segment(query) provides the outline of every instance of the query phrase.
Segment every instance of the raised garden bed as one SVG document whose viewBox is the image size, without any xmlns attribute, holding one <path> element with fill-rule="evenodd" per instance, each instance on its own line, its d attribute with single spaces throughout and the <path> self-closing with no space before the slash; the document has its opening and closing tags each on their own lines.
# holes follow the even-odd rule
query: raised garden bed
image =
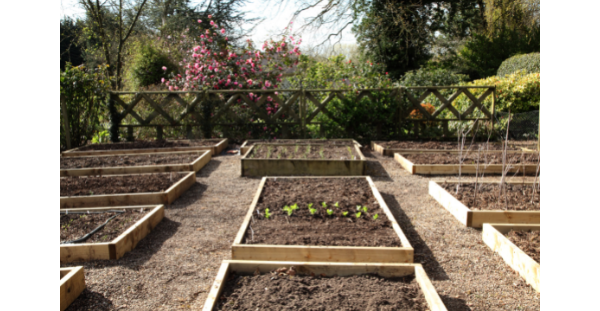
<svg viewBox="0 0 600 311">
<path fill-rule="evenodd" d="M 386 142 L 380 141 L 373 141 L 370 148 L 381 155 L 392 156 L 396 153 L 414 152 L 425 153 L 445 152 L 456 153 L 460 152 L 456 141 L 452 142 L 446 141 L 390 141 Z M 485 150 L 499 152 L 503 150 L 504 145 L 499 142 L 476 142 L 471 145 L 471 141 L 466 141 L 463 152 L 465 151 L 476 152 L 481 147 Z M 508 142 L 508 150 L 513 152 L 523 150 L 524 146 L 516 143 Z"/>
<path fill-rule="evenodd" d="M 488 174 L 502 174 L 503 170 L 502 159 L 503 155 L 499 152 L 493 152 L 471 153 L 461 156 L 464 160 L 462 165 L 459 164 L 459 154 L 446 152 L 442 153 L 414 153 L 406 152 L 401 154 L 397 152 L 394 156 L 395 161 L 399 163 L 402 167 L 412 174 L 435 175 L 442 175 L 469 174 L 483 173 Z M 539 157 L 539 153 L 527 152 L 507 153 L 507 161 L 509 168 L 508 173 L 519 174 L 536 174 L 538 171 Z M 477 164 L 477 158 L 479 155 L 479 164 Z"/>
<path fill-rule="evenodd" d="M 60 176 L 111 175 L 149 173 L 172 172 L 190 171 L 197 172 L 211 160 L 211 151 L 188 152 L 158 153 L 131 155 L 95 156 L 77 157 L 60 157 Z"/>
<path fill-rule="evenodd" d="M 539 183 L 536 184 L 536 193 L 533 195 L 533 182 L 507 182 L 508 208 L 503 194 L 500 197 L 499 182 L 488 181 L 477 183 L 484 186 L 477 191 L 477 204 L 473 203 L 475 199 L 474 183 L 461 183 L 459 194 L 455 193 L 457 181 L 439 183 L 431 180 L 429 186 L 429 194 L 434 198 L 458 220 L 468 227 L 480 228 L 486 223 L 540 224 L 540 192 Z M 533 197 L 533 205 L 531 202 Z"/>
<path fill-rule="evenodd" d="M 407 263 L 413 262 L 414 250 L 376 188 L 370 177 L 344 177 L 268 178 L 264 177 L 261 182 L 246 216 L 232 246 L 232 258 L 238 260 L 266 260 L 334 262 L 384 262 Z M 292 208 L 295 203 L 299 207 L 290 214 L 282 208 L 286 206 Z M 270 214 L 268 219 L 265 214 L 267 207 Z M 307 206 L 312 203 L 312 212 Z M 326 202 L 327 207 L 323 207 L 322 202 Z M 361 206 L 360 215 L 357 207 Z M 363 206 L 367 206 L 366 213 Z"/>
<path fill-rule="evenodd" d="M 125 142 L 101 144 L 93 144 L 61 152 L 61 156 L 66 157 L 94 156 L 99 155 L 119 155 L 128 154 L 151 153 L 180 152 L 178 151 L 197 151 L 210 150 L 213 155 L 217 155 L 228 146 L 228 139 L 209 139 L 205 140 L 171 140 L 143 141 Z"/>
<path fill-rule="evenodd" d="M 230 310 L 316 310 L 317 305 L 319 310 L 419 310 L 442 311 L 447 310 L 424 270 L 420 264 L 382 263 L 327 263 L 239 261 L 232 260 L 223 262 L 204 305 L 203 311 Z"/>
<path fill-rule="evenodd" d="M 489 224 L 487 223 L 483 225 L 483 241 L 495 252 L 499 254 L 510 267 L 519 273 L 536 291 L 540 292 L 540 241 L 541 234 L 540 225 L 528 224 L 521 225 L 513 224 Z M 527 252 L 523 251 L 519 246 L 515 245 L 515 241 L 516 243 L 523 246 Z"/>
<path fill-rule="evenodd" d="M 85 282 L 84 269 L 81 265 L 76 267 L 60 268 L 60 310 L 63 311 L 79 296 L 86 286 Z"/>
<path fill-rule="evenodd" d="M 177 173 L 165 173 L 130 175 L 98 176 L 81 176 L 61 177 L 60 188 L 61 195 L 60 208 L 94 207 L 140 205 L 161 204 L 170 204 L 188 189 L 196 182 L 195 172 Z"/>
<path fill-rule="evenodd" d="M 256 144 L 241 158 L 242 172 L 242 176 L 300 176 L 304 175 L 313 176 L 355 176 L 364 174 L 366 160 L 360 149 L 357 145 L 339 146 L 287 144 Z"/>
<path fill-rule="evenodd" d="M 60 233 L 61 237 L 60 254 L 60 262 L 67 262 L 120 259 L 126 252 L 131 251 L 145 236 L 149 234 L 164 217 L 164 205 L 152 206 L 104 207 L 98 208 L 76 209 L 61 209 L 61 224 Z M 67 241 L 72 241 L 85 236 L 93 231 L 114 216 L 106 225 L 90 236 L 87 240 L 80 243 L 62 244 Z"/>
<path fill-rule="evenodd" d="M 275 140 L 261 139 L 256 140 L 245 140 L 240 149 L 241 155 L 245 155 L 251 147 L 258 143 L 263 144 L 310 144 L 317 145 L 321 144 L 329 146 L 329 145 L 346 146 L 359 145 L 357 146 L 362 147 L 359 143 L 352 139 L 331 139 L 327 140 L 323 139 L 279 139 Z"/>
</svg>

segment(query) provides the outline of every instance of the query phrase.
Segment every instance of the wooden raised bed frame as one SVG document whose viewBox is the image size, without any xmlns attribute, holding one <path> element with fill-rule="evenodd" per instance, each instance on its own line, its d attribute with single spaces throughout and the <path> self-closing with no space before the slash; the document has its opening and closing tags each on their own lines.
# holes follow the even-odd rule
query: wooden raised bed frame
<svg viewBox="0 0 600 311">
<path fill-rule="evenodd" d="M 434 198 L 459 221 L 467 227 L 481 228 L 484 223 L 501 223 L 524 224 L 540 224 L 540 211 L 520 211 L 488 210 L 478 210 L 474 211 L 466 206 L 434 181 L 429 181 L 429 194 Z M 505 181 L 509 184 L 517 184 L 532 185 L 533 182 L 517 181 Z M 491 184 L 498 183 L 498 181 L 484 181 L 480 183 L 486 183 Z M 458 181 L 447 181 L 444 183 L 456 184 Z"/>
<path fill-rule="evenodd" d="M 360 150 L 359 146 L 355 145 L 353 147 L 356 155 L 358 155 L 358 159 L 354 160 L 306 159 L 255 159 L 246 158 L 257 145 L 253 145 L 241 159 L 241 176 L 250 176 L 254 177 L 267 176 L 353 176 L 364 175 L 366 159 Z M 288 146 L 292 147 L 297 145 L 304 146 L 300 144 L 277 144 L 277 146 Z"/>
<path fill-rule="evenodd" d="M 485 223 L 483 227 L 482 237 L 485 244 L 489 246 L 493 251 L 499 254 L 510 267 L 519 273 L 526 281 L 530 285 L 537 291 L 540 292 L 540 263 L 537 262 L 519 248 L 504 235 L 512 230 L 517 231 L 540 231 L 540 224 L 493 224 Z"/>
<path fill-rule="evenodd" d="M 137 205 L 170 204 L 174 201 L 192 186 L 196 181 L 196 172 L 190 172 L 165 191 L 148 193 L 135 193 L 113 194 L 100 195 L 80 196 L 74 196 L 60 197 L 60 208 L 96 207 L 124 206 Z"/>
<path fill-rule="evenodd" d="M 60 177 L 73 176 L 98 175 L 113 175 L 130 174 L 151 173 L 174 172 L 185 172 L 183 171 L 197 172 L 207 164 L 211 159 L 211 151 L 207 150 L 208 151 L 192 152 L 153 153 L 151 155 L 176 155 L 188 153 L 196 153 L 200 154 L 199 157 L 190 163 L 182 164 L 149 165 L 139 166 L 104 167 L 69 169 L 60 169 Z M 104 155 L 100 157 L 106 157 L 114 156 L 116 155 Z M 100 156 L 86 156 L 89 157 L 98 157 Z M 149 155 L 147 154 L 136 154 L 139 155 Z"/>
<path fill-rule="evenodd" d="M 458 174 L 460 169 L 461 174 L 475 174 L 479 170 L 479 173 L 494 174 L 502 174 L 503 169 L 503 165 L 499 164 L 491 164 L 486 167 L 482 164 L 480 164 L 478 169 L 478 164 L 465 164 L 461 165 L 455 164 L 414 164 L 399 153 L 395 153 L 394 158 L 401 166 L 411 174 L 430 175 L 454 175 Z M 513 164 L 511 169 L 509 169 L 509 173 L 535 174 L 538 168 L 538 164 Z M 404 154 L 408 154 L 423 153 L 418 151 L 411 152 L 404 152 Z M 523 152 L 527 154 L 532 152 Z M 521 153 L 521 150 L 516 152 Z"/>
<path fill-rule="evenodd" d="M 217 302 L 220 297 L 229 277 L 230 273 L 235 272 L 241 275 L 253 275 L 257 270 L 264 274 L 282 267 L 294 266 L 298 273 L 309 275 L 313 273 L 316 275 L 335 276 L 346 276 L 368 274 L 375 274 L 386 278 L 407 276 L 414 275 L 415 279 L 419 286 L 431 311 L 448 311 L 423 268 L 421 264 L 391 263 L 334 263 L 312 262 L 245 261 L 229 260 L 223 261 L 213 285 L 204 304 L 203 311 L 213 311 Z"/>
<path fill-rule="evenodd" d="M 115 260 L 121 258 L 126 253 L 134 249 L 140 240 L 147 236 L 157 225 L 164 218 L 164 205 L 150 206 L 107 207 L 98 208 L 78 209 L 61 209 L 61 211 L 69 211 L 76 212 L 113 210 L 132 209 L 150 209 L 145 215 L 120 235 L 112 241 L 101 243 L 60 244 L 60 262 L 76 262 L 96 260 Z"/>
<path fill-rule="evenodd" d="M 378 191 L 370 177 L 357 176 L 355 177 L 333 177 L 337 178 L 363 178 L 367 180 L 376 199 L 391 223 L 394 231 L 401 242 L 402 247 L 372 247 L 350 246 L 322 246 L 286 245 L 243 244 L 243 240 L 255 209 L 268 177 L 263 178 L 255 195 L 252 203 L 232 246 L 232 259 L 239 260 L 279 261 L 332 262 L 372 262 L 413 263 L 414 250 Z M 314 177 L 282 177 L 286 178 L 316 178 Z"/>
<path fill-rule="evenodd" d="M 155 148 L 133 149 L 107 150 L 99 150 L 79 151 L 79 149 L 83 147 L 73 149 L 62 152 L 60 156 L 67 157 L 94 156 L 101 155 L 132 155 L 144 153 L 163 153 L 170 152 L 193 151 L 211 150 L 213 156 L 221 153 L 228 145 L 228 140 L 226 137 L 215 145 L 211 146 L 178 147 L 166 148 Z M 175 140 L 175 142 L 185 141 L 187 140 Z"/>
<path fill-rule="evenodd" d="M 458 153 L 461 151 L 457 149 L 451 149 L 447 150 L 441 149 L 411 149 L 391 148 L 387 148 L 380 144 L 378 144 L 382 142 L 371 141 L 371 149 L 375 152 L 387 156 L 394 156 L 395 153 L 442 153 L 446 152 L 453 153 Z M 522 150 L 508 150 L 507 153 L 520 153 L 521 151 L 530 152 L 538 152 L 527 147 L 517 146 L 509 143 L 509 148 L 518 148 Z M 502 150 L 489 150 L 485 152 L 502 152 Z M 501 142 L 490 142 L 490 144 L 498 144 Z M 473 151 L 478 151 L 476 150 L 470 150 Z M 465 152 L 465 150 L 462 151 Z"/>
<path fill-rule="evenodd" d="M 60 310 L 62 311 L 66 309 L 81 293 L 86 287 L 85 280 L 84 269 L 81 265 L 76 267 L 60 268 Z"/>
<path fill-rule="evenodd" d="M 262 140 L 247 140 L 241 145 L 240 149 L 240 153 L 241 155 L 245 155 L 250 149 L 252 144 L 260 143 L 265 144 L 278 144 L 277 141 L 267 142 L 266 142 Z M 301 144 L 310 144 L 311 142 L 326 141 L 346 141 L 350 142 L 355 145 L 362 147 L 356 140 L 350 139 L 331 139 L 327 140 L 323 139 L 296 139 L 302 141 Z M 284 140 L 288 140 L 286 139 L 281 139 Z M 283 143 L 281 144 L 285 144 L 287 143 Z"/>
</svg>

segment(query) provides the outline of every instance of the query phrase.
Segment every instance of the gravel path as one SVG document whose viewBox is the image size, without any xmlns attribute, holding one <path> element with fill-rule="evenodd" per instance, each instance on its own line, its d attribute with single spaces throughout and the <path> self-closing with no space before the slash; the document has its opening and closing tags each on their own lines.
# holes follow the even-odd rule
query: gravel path
<svg viewBox="0 0 600 311">
<path fill-rule="evenodd" d="M 201 310 L 222 260 L 231 259 L 230 247 L 261 179 L 256 178 L 240 178 L 240 156 L 216 156 L 197 174 L 197 183 L 165 211 L 165 218 L 135 249 L 119 260 L 61 264 L 61 267 L 84 265 L 87 288 L 67 310 Z M 540 295 L 528 285 L 482 242 L 480 230 L 464 227 L 428 194 L 428 178 L 413 176 L 404 171 L 392 158 L 365 151 L 368 161 L 369 173 L 415 249 L 415 262 L 422 264 L 449 310 L 540 310 Z M 438 177 L 442 180 L 451 178 Z"/>
</svg>

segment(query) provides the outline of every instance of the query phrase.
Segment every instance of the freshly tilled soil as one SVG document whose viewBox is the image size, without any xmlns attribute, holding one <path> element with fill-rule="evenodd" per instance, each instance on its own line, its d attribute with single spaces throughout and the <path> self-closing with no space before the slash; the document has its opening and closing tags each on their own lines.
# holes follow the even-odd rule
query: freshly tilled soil
<svg viewBox="0 0 600 311">
<path fill-rule="evenodd" d="M 523 211 L 531 211 L 540 210 L 540 190 L 538 182 L 534 190 L 533 185 L 520 185 L 506 184 L 501 190 L 499 184 L 483 184 L 479 183 L 476 189 L 475 183 L 461 183 L 456 193 L 457 188 L 456 184 L 439 184 L 452 195 L 472 210 L 500 210 Z"/>
<path fill-rule="evenodd" d="M 462 160 L 462 164 L 475 165 L 479 164 L 483 171 L 483 169 L 486 164 L 503 165 L 503 154 L 498 152 L 490 153 L 483 152 L 473 152 L 463 155 L 447 153 L 423 154 L 403 154 L 401 155 L 414 164 L 452 164 L 459 165 Z M 529 164 L 537 165 L 539 162 L 539 153 L 508 153 L 506 157 L 506 162 L 508 165 Z"/>
<path fill-rule="evenodd" d="M 295 145 L 297 146 L 265 145 L 258 144 L 247 154 L 247 158 L 254 159 L 304 159 L 327 160 L 355 160 L 360 158 L 353 146 L 337 146 L 315 145 Z"/>
<path fill-rule="evenodd" d="M 191 140 L 173 141 L 165 140 L 145 141 L 123 142 L 115 143 L 97 144 L 93 144 L 86 146 L 82 147 L 77 151 L 111 150 L 143 149 L 164 148 L 183 147 L 206 146 L 211 146 L 215 145 L 222 140 L 216 139 L 211 139 L 209 140 Z"/>
<path fill-rule="evenodd" d="M 193 153 L 188 153 L 184 154 L 159 154 L 137 155 L 121 155 L 113 156 L 91 157 L 60 157 L 60 169 L 71 169 L 85 168 L 108 167 L 137 166 L 156 165 L 179 164 L 190 164 L 198 158 L 201 154 Z"/>
<path fill-rule="evenodd" d="M 138 209 L 136 210 L 127 209 L 124 213 L 109 212 L 101 213 L 79 214 L 72 214 L 61 215 L 60 220 L 60 242 L 71 241 L 82 237 L 89 233 L 115 215 L 117 216 L 109 221 L 102 229 L 95 233 L 87 240 L 83 243 L 110 242 L 116 238 L 143 217 L 147 211 Z"/>
<path fill-rule="evenodd" d="M 448 141 L 391 141 L 387 142 L 375 142 L 378 144 L 386 148 L 391 149 L 428 149 L 435 150 L 461 150 L 460 146 L 457 141 L 452 142 Z M 503 145 L 498 143 L 476 142 L 473 143 L 469 140 L 464 143 L 463 150 L 470 150 L 477 151 L 480 147 L 484 150 L 504 150 Z M 514 150 L 517 148 L 507 148 Z"/>
<path fill-rule="evenodd" d="M 132 193 L 157 192 L 165 191 L 184 177 L 188 173 L 159 173 L 155 174 L 128 175 L 110 176 L 78 176 L 64 177 L 60 178 L 60 196 L 83 196 L 107 194 Z"/>
<path fill-rule="evenodd" d="M 541 231 L 514 231 L 512 230 L 506 234 L 507 238 L 524 252 L 537 262 L 540 263 L 541 257 L 540 255 L 541 251 Z"/>
</svg>

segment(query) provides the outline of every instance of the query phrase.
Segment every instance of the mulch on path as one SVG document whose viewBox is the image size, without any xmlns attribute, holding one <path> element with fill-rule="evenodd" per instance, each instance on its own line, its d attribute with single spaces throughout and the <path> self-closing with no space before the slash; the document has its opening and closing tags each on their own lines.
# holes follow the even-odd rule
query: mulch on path
<svg viewBox="0 0 600 311">
<path fill-rule="evenodd" d="M 63 266 L 84 265 L 87 288 L 68 310 L 201 310 L 222 261 L 231 258 L 231 246 L 259 184 L 260 178 L 240 178 L 240 156 L 216 156 L 197 175 L 197 183 L 165 210 L 165 219 L 129 253 L 119 260 L 61 264 Z M 540 295 L 532 288 L 497 255 L 483 243 L 481 230 L 464 227 L 447 211 L 428 195 L 429 178 L 410 175 L 392 158 L 365 151 L 368 161 L 368 169 L 375 183 L 415 250 L 415 262 L 421 263 L 448 309 L 455 310 L 540 310 Z"/>
</svg>

